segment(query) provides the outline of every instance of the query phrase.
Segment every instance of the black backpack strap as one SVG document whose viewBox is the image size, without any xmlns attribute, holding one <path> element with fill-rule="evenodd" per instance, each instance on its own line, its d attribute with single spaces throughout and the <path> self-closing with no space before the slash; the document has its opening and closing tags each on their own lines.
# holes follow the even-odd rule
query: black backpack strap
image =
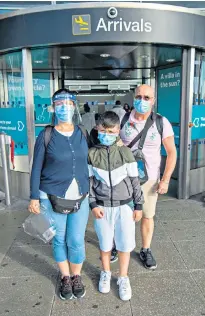
<svg viewBox="0 0 205 316">
<path fill-rule="evenodd" d="M 51 138 L 51 134 L 54 127 L 55 126 L 49 125 L 45 127 L 44 136 L 44 144 L 46 149 L 49 143 Z"/>
<path fill-rule="evenodd" d="M 163 134 L 163 117 L 159 114 L 157 112 L 156 117 L 156 124 L 158 131 L 162 138 Z"/>
<path fill-rule="evenodd" d="M 120 126 L 120 130 L 122 130 L 124 126 L 127 122 L 129 119 L 130 115 L 129 111 L 128 113 L 125 113 L 124 117 L 122 119 Z"/>
<path fill-rule="evenodd" d="M 140 140 L 138 147 L 138 148 L 142 150 L 144 145 L 145 140 L 147 135 L 147 133 L 149 129 L 153 124 L 153 118 L 152 113 L 148 118 L 143 129 L 131 142 L 127 147 L 131 148 L 135 145 L 138 140 Z"/>
</svg>

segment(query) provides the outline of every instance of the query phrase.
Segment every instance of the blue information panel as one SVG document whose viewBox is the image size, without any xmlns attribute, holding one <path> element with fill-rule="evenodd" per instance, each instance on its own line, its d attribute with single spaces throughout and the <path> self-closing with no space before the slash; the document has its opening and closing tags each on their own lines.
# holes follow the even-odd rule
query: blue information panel
<svg viewBox="0 0 205 316">
<path fill-rule="evenodd" d="M 25 98 L 24 87 L 23 76 L 21 76 L 21 73 L 9 73 L 7 74 L 8 90 L 8 95 L 9 105 L 13 107 L 25 107 Z"/>
<path fill-rule="evenodd" d="M 157 110 L 161 115 L 166 117 L 171 123 L 180 124 L 180 115 L 181 93 L 181 66 L 176 66 L 178 67 L 173 67 L 159 70 L 158 73 L 157 101 Z M 177 153 L 179 157 L 180 130 L 180 126 L 173 126 L 175 137 L 175 144 L 177 149 Z M 162 146 L 162 156 L 166 156 L 165 150 Z"/>
<path fill-rule="evenodd" d="M 34 94 L 35 114 L 35 123 L 38 124 L 49 124 L 51 121 L 51 113 L 47 111 L 48 105 L 49 107 L 52 103 L 51 99 L 50 78 L 50 73 L 33 73 L 33 82 Z"/>
<path fill-rule="evenodd" d="M 192 131 L 191 135 L 191 139 L 193 140 L 205 138 L 205 105 L 193 105 L 192 110 L 192 118 L 193 126 L 191 130 Z"/>
<path fill-rule="evenodd" d="M 37 138 L 40 133 L 45 127 L 43 126 L 36 126 L 35 129 L 35 137 Z"/>
<path fill-rule="evenodd" d="M 158 112 L 162 115 L 166 117 L 170 122 L 175 123 L 180 123 L 180 114 L 181 92 L 181 67 L 179 66 L 180 67 L 175 67 L 164 69 L 158 71 L 158 79 L 157 100 Z"/>
<path fill-rule="evenodd" d="M 28 143 L 27 136 L 26 117 L 26 113 L 25 108 L 0 108 L 0 132 L 4 132 L 12 138 L 15 143 L 15 155 L 28 155 Z"/>
</svg>

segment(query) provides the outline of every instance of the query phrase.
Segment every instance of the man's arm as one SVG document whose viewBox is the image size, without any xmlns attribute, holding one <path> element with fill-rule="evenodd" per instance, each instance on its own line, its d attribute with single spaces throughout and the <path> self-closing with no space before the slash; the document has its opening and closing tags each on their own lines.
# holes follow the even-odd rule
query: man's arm
<svg viewBox="0 0 205 316">
<path fill-rule="evenodd" d="M 159 184 L 158 191 L 158 193 L 163 194 L 167 193 L 171 177 L 176 165 L 177 155 L 176 148 L 174 140 L 174 136 L 171 136 L 164 139 L 163 140 L 163 144 L 167 154 L 166 164 L 164 172 L 162 179 Z"/>
</svg>

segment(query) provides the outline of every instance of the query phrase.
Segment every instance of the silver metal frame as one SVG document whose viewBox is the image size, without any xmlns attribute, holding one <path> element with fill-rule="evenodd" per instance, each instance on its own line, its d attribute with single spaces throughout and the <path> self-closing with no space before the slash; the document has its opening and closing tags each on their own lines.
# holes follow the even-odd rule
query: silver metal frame
<svg viewBox="0 0 205 316">
<path fill-rule="evenodd" d="M 182 83 L 181 106 L 181 121 L 180 136 L 181 134 L 180 141 L 180 153 L 179 172 L 178 195 L 178 199 L 186 199 L 190 197 L 190 161 L 191 139 L 191 128 L 188 126 L 191 121 L 192 116 L 193 94 L 194 72 L 195 48 L 191 48 L 189 49 L 184 49 L 182 57 Z"/>
<path fill-rule="evenodd" d="M 26 112 L 27 132 L 28 141 L 29 155 L 29 162 L 30 170 L 32 164 L 34 145 L 35 139 L 35 135 L 34 114 L 34 104 L 33 85 L 32 68 L 32 64 L 31 51 L 30 50 L 25 48 L 22 51 L 23 68 L 24 82 L 25 99 L 26 105 Z"/>
</svg>

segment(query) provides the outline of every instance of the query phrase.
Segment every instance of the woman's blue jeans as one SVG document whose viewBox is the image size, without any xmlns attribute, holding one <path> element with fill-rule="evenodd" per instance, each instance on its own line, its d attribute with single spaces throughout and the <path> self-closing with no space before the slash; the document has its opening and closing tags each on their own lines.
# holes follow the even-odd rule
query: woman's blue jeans
<svg viewBox="0 0 205 316">
<path fill-rule="evenodd" d="M 52 208 L 51 202 L 47 199 L 40 199 L 40 204 L 47 209 L 53 219 L 55 223 L 56 230 L 56 234 L 53 240 L 53 247 L 54 259 L 58 262 L 62 262 L 66 260 L 74 264 L 81 264 L 85 259 L 85 232 L 88 220 L 89 214 L 89 207 L 88 198 L 85 198 L 81 205 L 81 207 L 78 212 L 67 215 L 63 214 L 55 213 Z"/>
</svg>

